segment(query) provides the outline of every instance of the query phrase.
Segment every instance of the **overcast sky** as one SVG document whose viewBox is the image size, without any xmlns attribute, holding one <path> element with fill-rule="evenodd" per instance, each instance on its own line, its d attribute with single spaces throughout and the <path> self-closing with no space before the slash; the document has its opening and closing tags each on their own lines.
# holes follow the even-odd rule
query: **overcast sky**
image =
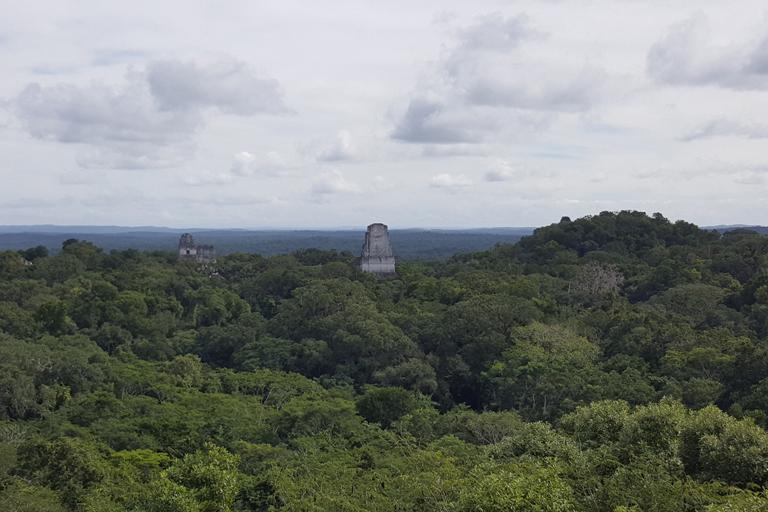
<svg viewBox="0 0 768 512">
<path fill-rule="evenodd" d="M 0 224 L 107 224 L 188 227 L 359 227 L 378 220 L 394 227 L 535 226 L 607 210 L 636 209 L 703 224 L 747 223 L 768 224 L 768 6 L 762 1 L 683 0 L 527 1 L 209 1 L 0 1 Z"/>
</svg>

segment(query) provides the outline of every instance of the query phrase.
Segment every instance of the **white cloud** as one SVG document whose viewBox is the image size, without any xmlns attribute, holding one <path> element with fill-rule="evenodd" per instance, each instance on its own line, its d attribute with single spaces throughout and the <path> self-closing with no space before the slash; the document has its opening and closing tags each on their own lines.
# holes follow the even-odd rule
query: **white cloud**
<svg viewBox="0 0 768 512">
<path fill-rule="evenodd" d="M 317 161 L 330 162 L 352 159 L 355 156 L 356 150 L 352 141 L 352 136 L 350 132 L 346 130 L 340 130 L 337 134 L 335 140 L 330 144 L 320 148 L 317 152 Z"/>
<path fill-rule="evenodd" d="M 158 110 L 142 79 L 134 74 L 129 74 L 122 88 L 113 88 L 99 83 L 83 87 L 65 84 L 50 86 L 30 84 L 18 95 L 13 104 L 16 115 L 29 133 L 36 138 L 64 143 L 88 144 L 92 148 L 78 159 L 82 167 L 129 168 L 147 168 L 177 165 L 188 152 L 193 135 L 202 124 L 202 119 L 197 112 L 162 111 Z"/>
<path fill-rule="evenodd" d="M 112 86 L 94 82 L 88 85 L 59 84 L 46 86 L 36 83 L 28 84 L 10 105 L 24 128 L 35 138 L 69 144 L 84 144 L 89 148 L 76 159 L 82 168 L 113 168 L 136 169 L 179 166 L 195 152 L 195 136 L 205 125 L 205 108 L 215 107 L 224 112 L 245 115 L 260 113 L 272 114 L 286 112 L 275 81 L 257 79 L 242 63 L 200 68 L 192 64 L 165 61 L 160 63 L 150 63 L 146 72 L 129 71 L 121 85 Z"/>
<path fill-rule="evenodd" d="M 482 144 L 474 143 L 436 144 L 422 144 L 420 147 L 420 155 L 424 157 L 434 158 L 438 158 L 460 156 L 481 156 L 487 154 L 490 149 Z"/>
<path fill-rule="evenodd" d="M 100 84 L 92 84 L 86 87 L 64 84 L 53 86 L 42 86 L 36 83 L 30 84 L 19 94 L 14 103 L 16 112 L 32 136 L 43 139 L 51 139 L 66 143 L 94 143 L 119 142 L 145 144 L 171 144 L 186 140 L 202 121 L 196 113 L 165 111 L 158 111 L 141 78 L 134 74 L 130 74 L 126 84 L 121 88 L 114 88 Z"/>
<path fill-rule="evenodd" d="M 474 23 L 458 30 L 457 38 L 463 51 L 483 50 L 507 51 L 516 47 L 524 40 L 537 37 L 541 35 L 538 31 L 531 27 L 529 18 L 523 14 L 507 17 L 498 12 L 496 12 L 478 17 Z"/>
<path fill-rule="evenodd" d="M 613 90 L 612 78 L 600 67 L 575 60 L 551 60 L 522 50 L 528 44 L 537 44 L 546 39 L 543 33 L 531 27 L 526 15 L 507 16 L 495 13 L 477 18 L 470 26 L 457 30 L 443 57 L 410 99 L 405 111 L 396 123 L 391 135 L 394 140 L 425 144 L 466 144 L 488 140 L 509 132 L 523 133 L 541 131 L 559 112 L 584 112 L 604 99 Z"/>
<path fill-rule="evenodd" d="M 433 176 L 430 182 L 431 186 L 438 188 L 455 190 L 467 187 L 472 185 L 472 181 L 462 174 L 456 174 L 445 173 Z"/>
<path fill-rule="evenodd" d="M 762 40 L 725 44 L 713 44 L 714 35 L 708 19 L 705 15 L 699 14 L 689 19 L 673 25 L 666 36 L 652 46 L 647 55 L 647 70 L 651 77 L 662 83 L 697 86 L 709 85 L 739 89 L 768 89 L 768 36 L 764 35 Z"/>
<path fill-rule="evenodd" d="M 173 145 L 134 144 L 122 144 L 115 142 L 88 150 L 77 156 L 74 161 L 82 168 L 94 170 L 101 169 L 126 169 L 131 170 L 168 168 L 180 166 L 192 158 L 195 149 L 191 140 Z"/>
<path fill-rule="evenodd" d="M 371 183 L 371 189 L 375 192 L 386 192 L 396 190 L 397 186 L 393 182 L 389 181 L 384 177 L 380 175 L 375 175 Z"/>
<path fill-rule="evenodd" d="M 359 187 L 345 178 L 341 171 L 337 170 L 330 170 L 319 175 L 313 182 L 311 187 L 311 191 L 314 195 L 323 196 L 345 193 L 353 193 L 359 191 Z"/>
<path fill-rule="evenodd" d="M 97 49 L 92 53 L 91 62 L 94 66 L 108 66 L 118 64 L 123 64 L 127 62 L 136 63 L 145 62 L 149 57 L 149 53 L 145 51 L 132 49 L 121 49 Z"/>
<path fill-rule="evenodd" d="M 186 185 L 195 186 L 223 185 L 231 183 L 233 180 L 232 174 L 220 172 L 219 173 L 211 172 L 201 172 L 203 173 L 189 174 L 185 175 L 182 180 Z"/>
<path fill-rule="evenodd" d="M 229 185 L 238 179 L 259 176 L 268 176 L 273 177 L 290 175 L 290 170 L 296 168 L 296 164 L 289 164 L 283 156 L 277 151 L 269 151 L 260 153 L 245 151 L 241 151 L 233 155 L 231 166 L 225 171 L 212 172 L 208 171 L 198 172 L 186 172 L 181 180 L 184 184 L 192 186 L 217 185 Z"/>
<path fill-rule="evenodd" d="M 195 63 L 167 60 L 151 62 L 147 68 L 147 80 L 151 92 L 160 106 L 161 110 L 195 110 L 203 108 L 214 107 L 228 114 L 243 115 L 252 115 L 262 113 L 278 114 L 289 112 L 283 102 L 281 89 L 279 83 L 273 79 L 262 78 L 246 63 L 239 61 L 222 62 L 201 66 Z"/>
<path fill-rule="evenodd" d="M 520 177 L 522 173 L 511 164 L 504 160 L 498 159 L 484 175 L 485 181 L 492 182 L 502 182 L 511 180 Z"/>
<path fill-rule="evenodd" d="M 736 176 L 734 180 L 737 183 L 744 185 L 761 185 L 765 183 L 765 178 L 764 174 L 758 172 L 752 171 L 746 171 Z"/>
<path fill-rule="evenodd" d="M 684 141 L 690 141 L 714 137 L 725 136 L 729 136 L 740 137 L 750 139 L 763 139 L 768 138 L 768 125 L 755 123 L 749 123 L 720 118 L 710 122 L 680 139 Z"/>
<path fill-rule="evenodd" d="M 490 129 L 490 123 L 475 125 L 463 123 L 458 119 L 440 103 L 420 98 L 414 98 L 410 102 L 406 111 L 392 133 L 392 138 L 406 142 L 437 144 L 471 143 L 481 140 L 482 133 Z"/>
<path fill-rule="evenodd" d="M 605 94 L 608 81 L 606 73 L 599 68 L 583 67 L 579 69 L 560 69 L 556 80 L 551 79 L 551 70 L 530 68 L 521 76 L 522 69 L 515 73 L 505 74 L 484 74 L 468 78 L 464 86 L 468 100 L 474 104 L 509 107 L 530 110 L 557 111 L 569 112 L 586 110 L 599 101 Z"/>
<path fill-rule="evenodd" d="M 261 154 L 257 154 L 246 151 L 241 151 L 233 156 L 233 162 L 230 168 L 231 174 L 238 176 L 252 176 L 258 174 L 279 175 L 291 167 L 282 155 L 276 151 L 271 151 Z"/>
</svg>

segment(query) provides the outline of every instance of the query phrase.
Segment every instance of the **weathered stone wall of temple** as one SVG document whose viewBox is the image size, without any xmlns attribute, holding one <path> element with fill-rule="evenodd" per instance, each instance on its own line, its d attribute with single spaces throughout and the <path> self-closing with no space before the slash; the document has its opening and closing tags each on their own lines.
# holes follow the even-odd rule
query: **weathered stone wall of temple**
<svg viewBox="0 0 768 512">
<path fill-rule="evenodd" d="M 183 260 L 195 260 L 197 253 L 197 248 L 194 243 L 194 240 L 191 234 L 185 233 L 180 237 L 179 244 L 179 258 Z"/>
<path fill-rule="evenodd" d="M 381 223 L 375 223 L 368 226 L 365 236 L 361 257 L 361 270 L 380 275 L 395 275 L 395 260 L 392 249 L 389 236 L 388 227 Z"/>
<path fill-rule="evenodd" d="M 197 253 L 197 261 L 202 263 L 206 263 L 210 262 L 215 261 L 216 257 L 215 247 L 211 245 L 196 245 Z"/>
<path fill-rule="evenodd" d="M 178 252 L 180 260 L 189 261 L 194 261 L 200 263 L 209 263 L 215 261 L 216 255 L 214 246 L 208 245 L 195 245 L 192 235 L 188 233 L 184 233 L 180 238 L 179 243 L 179 248 Z"/>
</svg>

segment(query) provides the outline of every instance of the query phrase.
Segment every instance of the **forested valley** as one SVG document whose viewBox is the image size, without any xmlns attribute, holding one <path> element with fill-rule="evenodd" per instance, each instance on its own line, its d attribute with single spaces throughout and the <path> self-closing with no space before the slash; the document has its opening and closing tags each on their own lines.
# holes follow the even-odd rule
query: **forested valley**
<svg viewBox="0 0 768 512">
<path fill-rule="evenodd" d="M 54 257 L 41 247 L 0 253 L 0 510 L 26 512 L 431 511 L 767 512 L 768 506 L 768 237 L 742 229 L 721 234 L 660 216 L 628 211 L 560 221 L 512 244 L 436 262 L 398 261 L 397 278 L 379 279 L 359 271 L 354 254 L 310 249 L 269 257 L 239 253 L 222 257 L 213 265 L 186 263 L 165 252 L 105 251 L 87 242 L 68 240 Z"/>
</svg>

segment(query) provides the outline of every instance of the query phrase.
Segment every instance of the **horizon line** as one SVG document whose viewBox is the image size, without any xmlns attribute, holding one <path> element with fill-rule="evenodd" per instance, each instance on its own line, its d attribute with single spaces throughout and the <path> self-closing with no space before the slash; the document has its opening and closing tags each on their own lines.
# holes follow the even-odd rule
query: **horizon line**
<svg viewBox="0 0 768 512">
<path fill-rule="evenodd" d="M 41 228 L 54 228 L 58 229 L 67 228 L 116 228 L 139 231 L 147 229 L 177 231 L 207 231 L 211 230 L 230 231 L 342 231 L 365 230 L 368 225 L 354 226 L 334 226 L 328 227 L 306 226 L 284 226 L 230 227 L 182 227 L 151 225 L 90 224 L 0 224 L 0 232 L 4 229 Z M 535 229 L 540 226 L 501 226 L 497 225 L 485 226 L 399 226 L 393 227 L 387 223 L 388 229 L 401 230 L 476 230 L 499 229 Z"/>
</svg>

